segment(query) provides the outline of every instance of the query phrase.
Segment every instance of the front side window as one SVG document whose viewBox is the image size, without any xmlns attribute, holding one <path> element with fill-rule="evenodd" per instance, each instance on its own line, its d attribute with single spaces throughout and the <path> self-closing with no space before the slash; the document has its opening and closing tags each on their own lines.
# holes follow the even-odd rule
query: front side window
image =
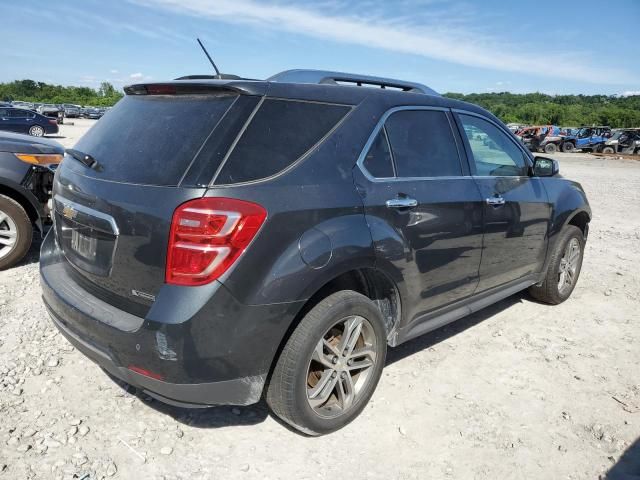
<svg viewBox="0 0 640 480">
<path fill-rule="evenodd" d="M 436 110 L 402 110 L 393 114 L 387 119 L 385 126 L 391 147 L 392 154 L 395 164 L 397 177 L 428 177 L 461 176 L 462 172 L 458 151 L 448 118 L 444 112 Z"/>
<path fill-rule="evenodd" d="M 460 114 L 459 117 L 470 146 L 476 169 L 476 174 L 480 176 L 523 176 L 527 175 L 528 166 L 524 154 L 508 136 L 492 123 L 475 116 Z"/>
</svg>

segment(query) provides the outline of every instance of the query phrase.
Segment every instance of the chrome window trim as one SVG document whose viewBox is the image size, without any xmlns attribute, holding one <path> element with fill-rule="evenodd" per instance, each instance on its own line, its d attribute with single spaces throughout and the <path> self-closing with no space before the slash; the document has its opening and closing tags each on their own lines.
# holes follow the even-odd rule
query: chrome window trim
<svg viewBox="0 0 640 480">
<path fill-rule="evenodd" d="M 356 164 L 366 178 L 370 181 L 375 183 L 384 182 L 398 182 L 428 180 L 449 180 L 465 178 L 471 178 L 471 176 L 466 175 L 462 172 L 460 176 L 441 176 L 419 177 L 373 177 L 364 165 L 364 161 L 369 150 L 378 134 L 384 127 L 386 120 L 393 114 L 400 111 L 440 111 L 446 113 L 451 111 L 451 108 L 432 106 L 409 105 L 394 107 L 385 112 L 377 123 L 364 146 L 358 158 Z M 453 130 L 449 116 L 447 116 L 447 121 L 452 131 L 452 136 L 454 140 L 460 161 L 462 161 L 460 147 Z M 392 161 L 392 166 L 395 173 L 396 168 L 390 143 L 385 130 L 385 135 L 389 144 L 389 149 Z"/>
</svg>

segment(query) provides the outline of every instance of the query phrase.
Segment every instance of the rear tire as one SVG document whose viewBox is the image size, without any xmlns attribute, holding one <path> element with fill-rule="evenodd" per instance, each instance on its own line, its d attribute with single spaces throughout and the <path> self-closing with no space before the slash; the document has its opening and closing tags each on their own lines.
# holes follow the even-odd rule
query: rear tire
<svg viewBox="0 0 640 480">
<path fill-rule="evenodd" d="M 553 154 L 557 152 L 557 147 L 556 145 L 552 143 L 549 143 L 544 146 L 544 152 L 548 154 Z"/>
<path fill-rule="evenodd" d="M 534 298 L 542 302 L 555 305 L 563 302 L 569 298 L 577 283 L 581 269 L 584 251 L 585 240 L 582 232 L 577 226 L 569 225 L 561 233 L 551 257 L 545 278 L 541 284 L 530 287 L 529 292 Z"/>
<path fill-rule="evenodd" d="M 33 232 L 32 222 L 23 207 L 17 202 L 11 198 L 4 195 L 0 195 L 0 270 L 10 268 L 22 259 L 28 251 L 31 245 Z"/>
<path fill-rule="evenodd" d="M 386 351 L 386 328 L 380 311 L 370 299 L 354 291 L 345 290 L 333 294 L 321 301 L 306 314 L 286 343 L 278 359 L 267 389 L 266 400 L 274 414 L 297 430 L 313 436 L 330 433 L 344 427 L 358 416 L 367 404 L 376 387 L 385 363 Z"/>
<path fill-rule="evenodd" d="M 44 136 L 45 132 L 44 128 L 42 126 L 38 125 L 32 125 L 29 129 L 29 135 L 37 137 L 41 137 Z"/>
<path fill-rule="evenodd" d="M 565 142 L 562 146 L 562 151 L 566 153 L 570 153 L 574 151 L 575 149 L 575 145 L 571 142 Z"/>
<path fill-rule="evenodd" d="M 615 152 L 614 148 L 610 146 L 606 146 L 602 149 L 602 153 L 605 154 L 614 154 Z"/>
</svg>

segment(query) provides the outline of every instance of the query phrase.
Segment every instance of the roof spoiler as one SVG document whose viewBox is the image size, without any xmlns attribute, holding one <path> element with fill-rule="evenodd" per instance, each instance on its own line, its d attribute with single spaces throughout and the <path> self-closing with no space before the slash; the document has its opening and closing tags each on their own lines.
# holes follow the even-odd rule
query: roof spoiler
<svg viewBox="0 0 640 480">
<path fill-rule="evenodd" d="M 295 83 L 330 84 L 334 85 L 343 84 L 352 84 L 358 86 L 375 86 L 385 89 L 396 89 L 409 92 L 440 96 L 437 92 L 423 84 L 394 79 L 363 75 L 340 72 L 313 70 L 295 69 L 281 72 L 270 77 L 266 80 L 272 82 Z"/>
<path fill-rule="evenodd" d="M 219 79 L 226 80 L 246 80 L 239 76 L 231 74 L 208 75 L 204 74 L 202 75 L 197 74 L 193 75 L 189 75 L 178 77 L 173 80 L 221 80 Z"/>
</svg>

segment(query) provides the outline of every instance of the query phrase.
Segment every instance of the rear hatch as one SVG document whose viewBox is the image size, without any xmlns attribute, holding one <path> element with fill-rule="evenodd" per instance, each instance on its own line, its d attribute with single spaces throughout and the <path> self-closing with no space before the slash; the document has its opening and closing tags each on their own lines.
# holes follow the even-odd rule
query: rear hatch
<svg viewBox="0 0 640 480">
<path fill-rule="evenodd" d="M 57 173 L 54 187 L 55 231 L 57 242 L 68 262 L 67 270 L 80 285 L 95 296 L 130 313 L 141 316 L 145 315 L 163 283 L 168 239 L 173 211 L 184 201 L 203 196 L 207 185 L 239 130 L 258 101 L 258 97 L 219 87 L 199 88 L 164 85 L 149 87 L 140 86 L 132 90 L 91 129 L 74 147 L 75 155 L 67 154 Z M 91 167 L 77 158 L 79 153 L 95 162 Z"/>
</svg>

